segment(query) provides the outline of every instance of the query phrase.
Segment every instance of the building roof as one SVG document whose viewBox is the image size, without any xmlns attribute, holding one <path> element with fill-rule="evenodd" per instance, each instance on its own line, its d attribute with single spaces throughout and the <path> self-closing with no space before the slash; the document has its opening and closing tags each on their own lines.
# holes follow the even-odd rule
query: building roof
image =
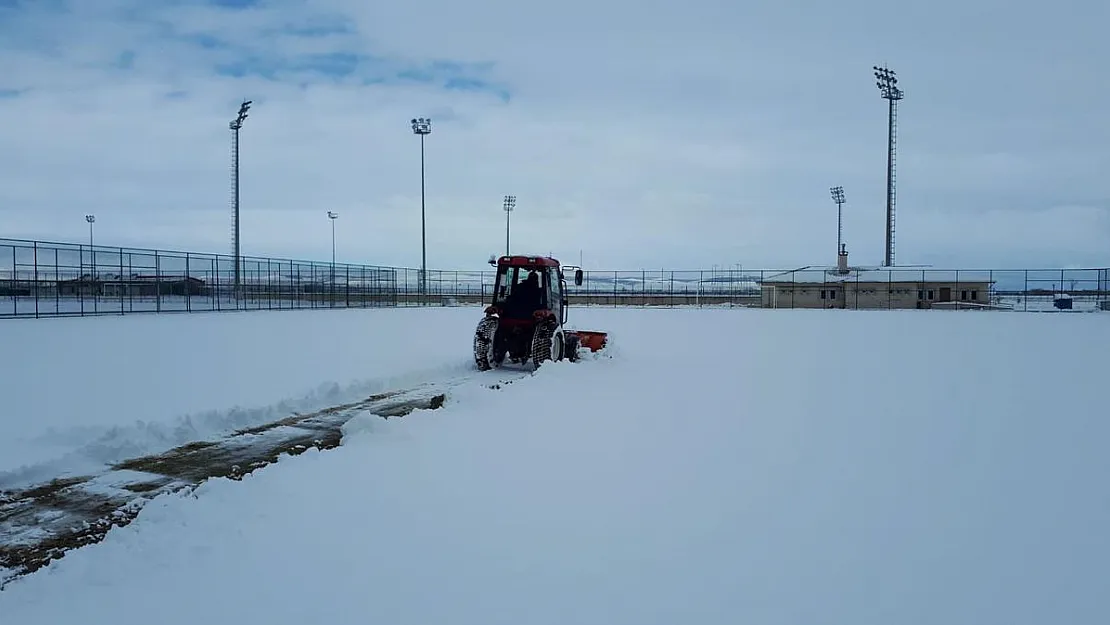
<svg viewBox="0 0 1110 625">
<path fill-rule="evenodd" d="M 839 273 L 836 267 L 818 266 L 807 266 L 762 278 L 761 283 L 769 286 L 783 284 L 809 284 L 816 285 L 834 283 L 905 284 L 938 283 L 950 283 L 956 280 L 956 270 L 940 270 L 922 267 L 850 267 L 848 273 L 844 274 Z M 959 279 L 959 283 L 976 284 L 989 284 L 995 281 L 991 279 L 975 276 L 964 279 Z"/>
</svg>

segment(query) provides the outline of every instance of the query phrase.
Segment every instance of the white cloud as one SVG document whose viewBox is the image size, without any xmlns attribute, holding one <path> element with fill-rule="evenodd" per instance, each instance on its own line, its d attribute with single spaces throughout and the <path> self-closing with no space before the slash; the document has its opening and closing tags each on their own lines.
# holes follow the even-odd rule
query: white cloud
<svg viewBox="0 0 1110 625">
<path fill-rule="evenodd" d="M 0 236 L 83 241 L 85 212 L 97 213 L 97 241 L 106 244 L 229 252 L 229 123 L 243 97 L 255 102 L 242 132 L 243 249 L 245 254 L 324 259 L 331 253 L 327 209 L 341 212 L 337 233 L 340 260 L 416 266 L 420 263 L 419 141 L 408 127 L 411 116 L 433 117 L 427 148 L 428 250 L 431 267 L 477 269 L 504 245 L 503 193 L 518 195 L 512 222 L 514 249 L 553 253 L 576 261 L 580 249 L 591 267 L 626 269 L 726 265 L 785 267 L 834 261 L 836 213 L 827 188 L 839 184 L 846 188 L 845 235 L 854 263 L 880 263 L 883 250 L 886 112 L 870 73 L 871 64 L 890 62 L 908 95 L 900 109 L 897 261 L 973 267 L 1108 264 L 1110 196 L 1110 125 L 1099 107 L 1106 94 L 1097 59 L 1110 57 L 1110 46 L 1100 29 L 1110 18 L 1103 2 L 1070 2 L 1047 9 L 992 0 L 892 7 L 874 2 L 741 4 L 708 0 L 680 2 L 427 2 L 411 5 L 334 0 L 270 0 L 235 9 L 196 1 L 0 2 Z M 450 82 L 486 89 L 445 89 Z"/>
</svg>

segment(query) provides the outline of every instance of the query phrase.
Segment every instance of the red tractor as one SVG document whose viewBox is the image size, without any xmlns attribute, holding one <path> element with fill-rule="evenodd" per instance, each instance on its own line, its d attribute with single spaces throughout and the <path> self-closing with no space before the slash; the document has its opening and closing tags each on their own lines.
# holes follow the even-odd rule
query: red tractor
<svg viewBox="0 0 1110 625">
<path fill-rule="evenodd" d="M 500 367 L 507 357 L 514 365 L 531 361 L 533 370 L 537 368 L 546 360 L 577 360 L 579 346 L 595 351 L 605 347 L 606 333 L 569 330 L 565 328 L 568 305 L 566 280 L 558 260 L 548 257 L 512 255 L 489 260 L 497 269 L 492 299 L 476 329 L 474 340 L 474 356 L 477 367 L 482 371 Z M 575 267 L 575 285 L 582 285 L 582 268 Z"/>
</svg>

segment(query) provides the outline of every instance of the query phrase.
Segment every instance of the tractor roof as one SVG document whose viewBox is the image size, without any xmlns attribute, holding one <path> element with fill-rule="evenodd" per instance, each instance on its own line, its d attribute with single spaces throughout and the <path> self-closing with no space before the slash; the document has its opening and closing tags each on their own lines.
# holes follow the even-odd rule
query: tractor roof
<svg viewBox="0 0 1110 625">
<path fill-rule="evenodd" d="M 512 255 L 510 256 L 501 256 L 497 262 L 498 266 L 529 267 L 560 267 L 559 261 L 550 257 L 536 256 Z"/>
</svg>

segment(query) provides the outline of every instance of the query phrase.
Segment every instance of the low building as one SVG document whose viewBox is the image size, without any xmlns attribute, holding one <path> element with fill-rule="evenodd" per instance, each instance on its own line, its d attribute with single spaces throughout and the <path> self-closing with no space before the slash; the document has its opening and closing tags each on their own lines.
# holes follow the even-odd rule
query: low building
<svg viewBox="0 0 1110 625">
<path fill-rule="evenodd" d="M 962 279 L 954 272 L 938 272 L 926 269 L 902 267 L 877 267 L 867 268 L 847 266 L 847 253 L 842 251 L 837 267 L 805 267 L 767 277 L 761 281 L 761 304 L 765 308 L 918 309 L 940 308 L 949 309 L 990 309 L 992 280 L 976 276 Z M 944 273 L 945 277 L 936 277 L 935 273 Z"/>
</svg>

